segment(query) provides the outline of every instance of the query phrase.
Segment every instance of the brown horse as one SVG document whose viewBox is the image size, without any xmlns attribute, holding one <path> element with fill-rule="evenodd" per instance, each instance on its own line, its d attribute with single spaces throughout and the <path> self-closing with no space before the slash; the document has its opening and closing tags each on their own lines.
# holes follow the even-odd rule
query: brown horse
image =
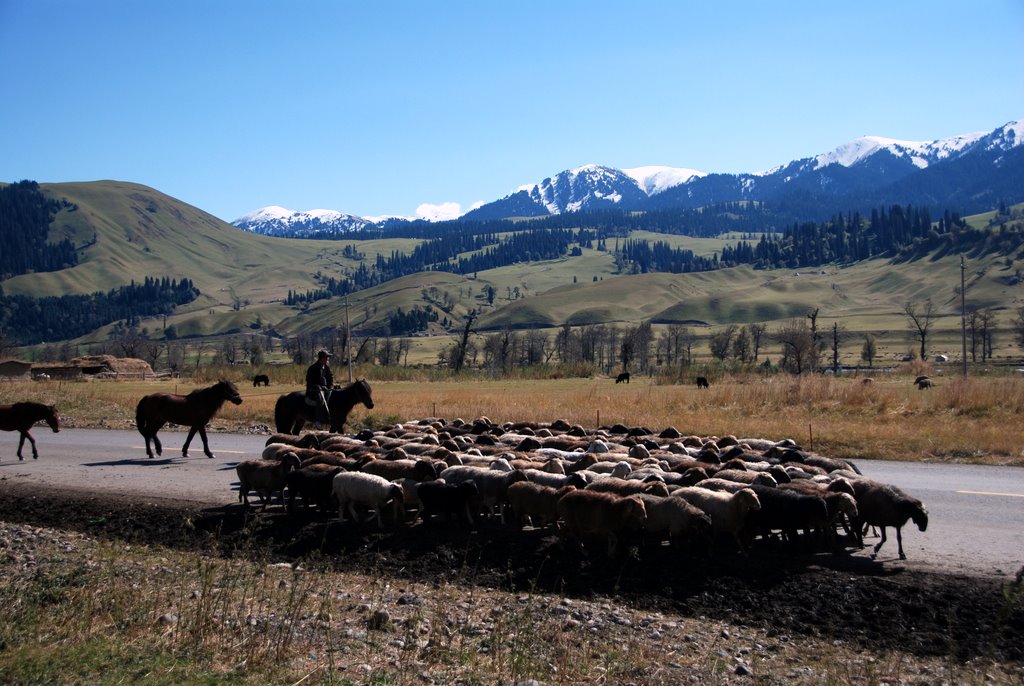
<svg viewBox="0 0 1024 686">
<path fill-rule="evenodd" d="M 47 405 L 35 402 L 20 402 L 12 405 L 0 405 L 0 430 L 20 432 L 20 440 L 17 453 L 19 460 L 23 460 L 22 450 L 26 437 L 30 442 L 34 459 L 39 459 L 35 441 L 28 430 L 39 421 L 45 421 L 56 434 L 60 429 L 58 415 L 54 405 Z"/>
<path fill-rule="evenodd" d="M 242 399 L 234 383 L 222 380 L 213 386 L 195 390 L 186 396 L 164 393 L 157 393 L 144 396 L 137 405 L 136 416 L 137 428 L 144 438 L 148 457 L 153 459 L 153 453 L 150 447 L 150 439 L 155 445 L 157 454 L 162 454 L 162 445 L 156 435 L 160 428 L 168 422 L 190 427 L 190 431 L 182 449 L 182 456 L 187 457 L 188 448 L 197 431 L 201 437 L 205 454 L 209 459 L 214 457 L 209 448 L 205 427 L 217 412 L 226 400 L 238 405 L 242 403 Z"/>
<path fill-rule="evenodd" d="M 361 379 L 348 386 L 332 390 L 327 399 L 330 422 L 330 430 L 333 434 L 342 432 L 348 416 L 355 405 L 360 403 L 369 409 L 373 409 L 372 389 L 369 383 Z M 307 422 L 317 422 L 315 407 L 306 404 L 304 391 L 297 391 L 280 396 L 275 406 L 275 422 L 278 433 L 298 435 Z"/>
</svg>

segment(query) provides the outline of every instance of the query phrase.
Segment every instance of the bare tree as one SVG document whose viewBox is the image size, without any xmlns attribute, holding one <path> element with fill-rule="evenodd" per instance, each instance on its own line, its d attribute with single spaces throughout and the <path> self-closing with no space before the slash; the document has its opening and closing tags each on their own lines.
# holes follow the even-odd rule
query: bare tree
<svg viewBox="0 0 1024 686">
<path fill-rule="evenodd" d="M 753 360 L 756 362 L 759 358 L 759 352 L 762 344 L 762 340 L 767 330 L 767 326 L 762 323 L 751 323 L 748 328 L 749 330 L 752 343 Z"/>
<path fill-rule="evenodd" d="M 922 304 L 909 301 L 904 305 L 904 312 L 908 321 L 908 327 L 914 337 L 920 342 L 919 356 L 921 360 L 926 360 L 926 345 L 930 327 L 936 315 L 933 302 L 929 299 Z"/>
<path fill-rule="evenodd" d="M 728 327 L 713 334 L 709 340 L 709 346 L 712 356 L 719 360 L 724 360 L 728 357 L 732 344 L 733 337 L 735 336 L 738 328 L 736 325 L 729 325 Z"/>
<path fill-rule="evenodd" d="M 983 357 L 983 361 L 993 357 L 994 337 L 996 326 L 996 316 L 993 308 L 986 308 L 980 312 L 980 329 Z"/>
<path fill-rule="evenodd" d="M 873 362 L 877 355 L 877 350 L 876 341 L 874 335 L 868 333 L 864 335 L 864 341 L 861 352 L 861 359 L 868 363 L 869 367 L 873 367 Z"/>
<path fill-rule="evenodd" d="M 474 308 L 467 315 L 465 325 L 459 341 L 457 342 L 452 359 L 452 367 L 455 374 L 459 373 L 464 365 L 469 343 L 469 338 L 472 331 L 472 325 L 478 315 Z"/>
<path fill-rule="evenodd" d="M 752 359 L 752 339 L 748 328 L 745 326 L 739 329 L 732 342 L 732 352 L 733 358 L 741 362 L 746 363 Z"/>
<path fill-rule="evenodd" d="M 1016 314 L 1015 318 L 1012 322 L 1012 326 L 1017 339 L 1017 346 L 1024 349 L 1024 305 L 1016 310 Z"/>
<path fill-rule="evenodd" d="M 812 331 L 804 320 L 794 320 L 780 327 L 776 337 L 783 347 L 783 353 L 780 363 L 782 368 L 798 375 L 816 368 L 818 356 L 817 345 Z"/>
<path fill-rule="evenodd" d="M 839 360 L 839 354 L 840 344 L 844 337 L 845 332 L 841 330 L 838 322 L 833 322 L 831 341 L 832 361 L 832 366 L 833 374 L 838 374 L 840 365 Z"/>
</svg>

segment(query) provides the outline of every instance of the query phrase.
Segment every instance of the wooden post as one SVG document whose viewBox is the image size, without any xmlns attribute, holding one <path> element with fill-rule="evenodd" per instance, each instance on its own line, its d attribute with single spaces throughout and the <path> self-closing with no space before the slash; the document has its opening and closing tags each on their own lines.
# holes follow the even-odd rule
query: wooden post
<svg viewBox="0 0 1024 686">
<path fill-rule="evenodd" d="M 810 422 L 808 426 L 809 428 L 809 445 L 808 447 L 809 451 L 813 451 L 813 429 L 811 424 Z"/>
</svg>

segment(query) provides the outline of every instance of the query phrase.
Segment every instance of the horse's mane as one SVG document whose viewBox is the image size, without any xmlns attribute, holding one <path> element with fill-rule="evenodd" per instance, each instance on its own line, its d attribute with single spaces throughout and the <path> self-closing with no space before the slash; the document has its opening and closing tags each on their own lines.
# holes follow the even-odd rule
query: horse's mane
<svg viewBox="0 0 1024 686">
<path fill-rule="evenodd" d="M 225 387 L 237 393 L 237 389 L 231 381 L 225 380 L 221 380 L 211 386 L 191 391 L 187 396 L 188 398 L 204 397 L 213 394 L 221 388 Z"/>
</svg>

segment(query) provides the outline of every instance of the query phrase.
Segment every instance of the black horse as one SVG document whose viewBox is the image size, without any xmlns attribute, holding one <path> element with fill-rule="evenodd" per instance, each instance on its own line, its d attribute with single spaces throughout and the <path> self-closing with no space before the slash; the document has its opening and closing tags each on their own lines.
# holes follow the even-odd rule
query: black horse
<svg viewBox="0 0 1024 686">
<path fill-rule="evenodd" d="M 18 459 L 23 461 L 22 450 L 26 437 L 30 442 L 34 459 L 38 459 L 38 453 L 34 439 L 28 430 L 39 421 L 45 421 L 55 433 L 60 431 L 59 418 L 55 406 L 34 402 L 20 402 L 12 405 L 0 405 L 0 430 L 11 431 L 18 431 L 20 435 L 20 440 L 17 452 Z"/>
<path fill-rule="evenodd" d="M 270 380 L 268 375 L 264 374 L 256 374 L 253 379 L 253 386 L 258 387 L 261 385 L 266 386 L 270 386 Z"/>
<path fill-rule="evenodd" d="M 140 434 L 144 437 L 148 457 L 153 459 L 153 453 L 149 443 L 154 442 L 157 455 L 162 454 L 162 444 L 155 434 L 168 422 L 191 427 L 182 450 L 183 457 L 187 457 L 188 448 L 197 431 L 203 443 L 204 452 L 209 459 L 214 457 L 209 448 L 205 427 L 217 412 L 225 401 L 229 401 L 236 405 L 241 404 L 242 399 L 236 386 L 230 381 L 222 380 L 210 387 L 193 391 L 186 396 L 164 393 L 157 393 L 144 396 L 138 403 L 136 413 L 136 424 Z"/>
<path fill-rule="evenodd" d="M 350 412 L 355 405 L 361 403 L 368 409 L 373 409 L 372 389 L 366 380 L 359 380 L 344 388 L 336 388 L 330 393 L 327 402 L 330 419 L 330 432 L 341 433 Z M 299 435 L 306 422 L 314 423 L 317 419 L 315 407 L 306 405 L 304 391 L 297 391 L 280 396 L 275 406 L 275 425 L 278 433 Z"/>
</svg>

